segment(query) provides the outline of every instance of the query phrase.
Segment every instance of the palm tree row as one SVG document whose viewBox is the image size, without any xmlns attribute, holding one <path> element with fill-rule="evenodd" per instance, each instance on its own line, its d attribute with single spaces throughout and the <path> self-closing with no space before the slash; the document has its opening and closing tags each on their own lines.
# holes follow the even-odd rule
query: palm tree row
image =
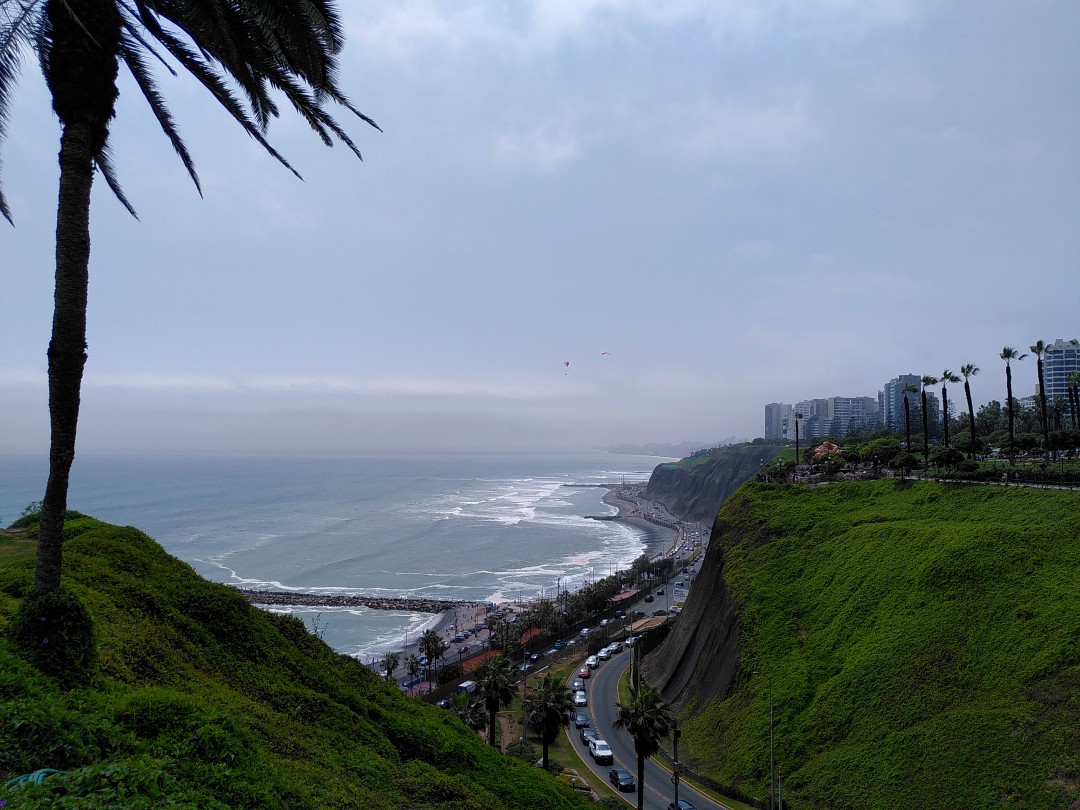
<svg viewBox="0 0 1080 810">
<path fill-rule="evenodd" d="M 929 461 L 929 418 L 926 387 L 942 383 L 943 439 L 945 448 L 950 447 L 948 383 L 960 383 L 962 377 L 967 404 L 969 428 L 968 455 L 972 458 L 977 454 L 978 440 L 970 380 L 981 371 L 976 365 L 968 363 L 960 366 L 961 377 L 948 370 L 942 372 L 941 377 L 923 376 L 921 381 L 924 463 Z M 1044 359 L 1055 350 L 1043 340 L 1039 340 L 1028 349 L 1037 359 L 1040 423 L 1044 450 L 1049 453 L 1052 448 L 1050 436 L 1050 408 L 1047 400 L 1044 373 Z M 1008 449 L 1011 456 L 1017 443 L 1016 434 L 1016 401 L 1013 396 L 1012 375 L 1012 364 L 1030 356 L 1006 345 L 999 354 L 1006 366 L 1006 403 L 1008 422 Z M 904 386 L 904 399 L 906 442 L 909 449 L 911 442 L 909 394 L 920 390 L 916 386 L 909 384 Z M 1074 429 L 1077 429 L 1077 415 L 1080 411 L 1080 399 L 1074 391 L 1076 384 L 1068 388 L 1069 404 L 1062 403 L 1060 408 L 1071 410 Z M 1076 346 L 1078 341 L 1072 340 L 1071 345 Z"/>
</svg>

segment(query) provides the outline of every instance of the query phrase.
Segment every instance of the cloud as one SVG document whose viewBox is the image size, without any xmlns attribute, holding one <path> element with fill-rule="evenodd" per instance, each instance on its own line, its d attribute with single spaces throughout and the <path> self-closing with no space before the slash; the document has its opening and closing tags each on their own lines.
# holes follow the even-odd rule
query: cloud
<svg viewBox="0 0 1080 810">
<path fill-rule="evenodd" d="M 493 151 L 495 159 L 500 163 L 515 166 L 528 166 L 541 171 L 551 171 L 566 163 L 576 160 L 583 152 L 577 135 L 569 125 L 565 123 L 540 125 L 534 128 L 511 133 L 504 133 L 496 138 Z"/>
<path fill-rule="evenodd" d="M 764 157 L 793 158 L 802 148 L 823 136 L 822 128 L 805 113 L 801 100 L 786 106 L 742 108 L 727 104 L 719 104 L 710 99 L 701 101 L 687 113 L 686 126 L 674 128 L 689 133 L 679 141 L 682 151 L 698 157 L 714 157 L 733 161 Z"/>
</svg>

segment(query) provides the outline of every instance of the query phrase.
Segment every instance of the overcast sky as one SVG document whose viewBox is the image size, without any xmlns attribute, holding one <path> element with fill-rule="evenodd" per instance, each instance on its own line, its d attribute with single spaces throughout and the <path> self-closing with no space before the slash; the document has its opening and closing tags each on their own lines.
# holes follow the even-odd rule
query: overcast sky
<svg viewBox="0 0 1080 810">
<path fill-rule="evenodd" d="M 701 441 L 761 436 L 765 403 L 831 396 L 872 396 L 897 373 L 935 374 L 973 362 L 983 370 L 972 382 L 976 401 L 1005 398 L 1001 348 L 1080 335 L 1080 2 L 849 0 L 545 0 L 541 2 L 349 2 L 340 2 L 347 29 L 340 84 L 383 133 L 339 114 L 365 155 L 362 164 L 340 145 L 329 150 L 293 115 L 273 122 L 269 139 L 306 178 L 301 183 L 260 149 L 192 81 L 160 73 L 160 82 L 197 164 L 206 196 L 201 199 L 126 76 L 111 139 L 118 173 L 142 221 L 132 220 L 99 179 L 93 195 L 89 342 L 78 449 L 83 452 L 377 452 L 399 449 L 589 449 L 623 443 Z M 41 452 L 47 447 L 46 349 L 50 330 L 58 129 L 35 61 L 26 59 L 2 155 L 2 179 L 17 225 L 0 224 L 0 452 Z M 1015 365 L 1017 395 L 1032 393 L 1036 367 L 1031 359 Z"/>
</svg>

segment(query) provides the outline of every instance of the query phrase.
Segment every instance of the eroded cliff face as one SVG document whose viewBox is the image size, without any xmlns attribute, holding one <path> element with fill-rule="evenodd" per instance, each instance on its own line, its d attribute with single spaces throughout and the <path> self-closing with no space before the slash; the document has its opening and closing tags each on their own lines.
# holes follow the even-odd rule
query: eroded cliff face
<svg viewBox="0 0 1080 810">
<path fill-rule="evenodd" d="M 751 445 L 727 449 L 697 464 L 687 465 L 661 464 L 652 471 L 645 497 L 663 504 L 670 513 L 686 520 L 711 521 L 725 500 L 778 454 L 784 448 L 772 446 Z"/>
<path fill-rule="evenodd" d="M 725 578 L 725 562 L 728 549 L 747 543 L 753 546 L 768 541 L 768 529 L 754 517 L 739 494 L 726 501 L 713 523 L 708 550 L 702 561 L 682 613 L 661 645 L 645 657 L 642 667 L 643 676 L 648 683 L 661 690 L 665 699 L 680 710 L 703 705 L 727 695 L 737 673 L 740 642 L 740 618 L 739 607 L 730 593 Z"/>
</svg>

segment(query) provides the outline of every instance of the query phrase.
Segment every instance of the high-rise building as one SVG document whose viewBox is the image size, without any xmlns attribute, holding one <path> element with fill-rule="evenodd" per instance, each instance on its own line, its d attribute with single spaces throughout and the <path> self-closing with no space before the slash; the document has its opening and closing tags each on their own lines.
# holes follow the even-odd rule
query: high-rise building
<svg viewBox="0 0 1080 810">
<path fill-rule="evenodd" d="M 873 397 L 831 397 L 826 400 L 824 420 L 827 424 L 825 433 L 840 438 L 854 432 L 876 428 L 881 424 L 878 398 Z"/>
<path fill-rule="evenodd" d="M 793 408 L 790 404 L 780 403 L 771 403 L 765 406 L 765 423 L 764 436 L 765 440 L 776 439 L 785 440 L 789 438 L 788 433 L 789 424 L 791 428 L 791 439 L 795 438 L 792 419 Z"/>
<path fill-rule="evenodd" d="M 1058 398 L 1068 402 L 1068 396 L 1067 391 L 1069 374 L 1080 372 L 1080 342 L 1057 339 L 1047 350 L 1044 356 L 1043 373 L 1047 403 L 1051 403 Z"/>
<path fill-rule="evenodd" d="M 904 398 L 904 389 L 906 385 L 913 385 L 916 392 L 921 391 L 921 376 L 912 374 L 902 374 L 886 383 L 878 398 L 881 424 L 893 431 L 903 430 L 905 423 Z M 909 405 L 921 404 L 918 393 L 909 394 Z"/>
</svg>

